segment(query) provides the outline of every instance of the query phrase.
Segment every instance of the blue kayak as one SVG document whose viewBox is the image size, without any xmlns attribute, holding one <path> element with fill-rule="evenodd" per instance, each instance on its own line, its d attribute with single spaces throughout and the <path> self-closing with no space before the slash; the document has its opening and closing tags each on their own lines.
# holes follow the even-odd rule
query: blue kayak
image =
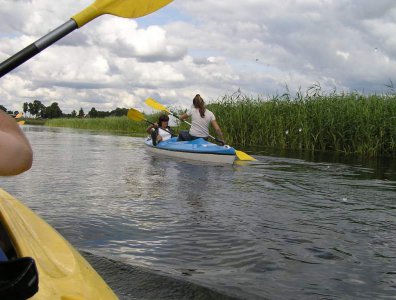
<svg viewBox="0 0 396 300">
<path fill-rule="evenodd" d="M 152 143 L 151 138 L 148 138 L 145 143 L 150 151 L 156 154 L 161 154 L 184 159 L 189 159 L 209 162 L 224 163 L 233 163 L 236 157 L 236 153 L 235 149 L 227 145 L 221 146 L 207 141 L 201 138 L 196 139 L 191 141 L 177 141 L 178 137 L 175 137 L 165 141 L 162 141 L 155 146 L 154 147 Z"/>
</svg>

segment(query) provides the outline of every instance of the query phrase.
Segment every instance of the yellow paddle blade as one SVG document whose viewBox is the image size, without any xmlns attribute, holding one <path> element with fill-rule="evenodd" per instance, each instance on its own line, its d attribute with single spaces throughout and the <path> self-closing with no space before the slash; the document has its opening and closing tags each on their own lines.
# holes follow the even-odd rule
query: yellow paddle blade
<svg viewBox="0 0 396 300">
<path fill-rule="evenodd" d="M 236 150 L 236 154 L 239 160 L 248 161 L 256 161 L 256 159 L 249 155 L 244 152 L 240 151 L 241 150 Z"/>
<path fill-rule="evenodd" d="M 17 119 L 22 117 L 23 115 L 23 113 L 19 113 L 14 117 Z"/>
<path fill-rule="evenodd" d="M 24 125 L 25 123 L 25 121 L 18 121 L 17 123 L 20 125 Z"/>
<path fill-rule="evenodd" d="M 82 11 L 72 17 L 75 21 L 79 27 L 81 27 L 90 21 L 101 15 L 105 14 L 109 14 L 121 17 L 128 18 L 136 18 L 144 16 L 149 14 L 159 9 L 173 1 L 174 0 L 96 0 L 95 2 L 86 8 Z"/>
<path fill-rule="evenodd" d="M 145 100 L 145 103 L 149 106 L 157 110 L 165 111 L 166 112 L 170 114 L 172 112 L 163 105 L 159 103 L 152 98 L 149 98 Z"/>
<path fill-rule="evenodd" d="M 132 120 L 136 121 L 140 121 L 145 120 L 144 115 L 139 111 L 133 108 L 132 108 L 128 110 L 127 117 Z"/>
</svg>

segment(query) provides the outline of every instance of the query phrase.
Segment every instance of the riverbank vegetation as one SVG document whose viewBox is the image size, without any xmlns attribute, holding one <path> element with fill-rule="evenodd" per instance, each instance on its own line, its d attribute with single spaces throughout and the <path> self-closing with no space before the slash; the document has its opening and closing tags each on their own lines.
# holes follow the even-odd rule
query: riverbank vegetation
<svg viewBox="0 0 396 300">
<path fill-rule="evenodd" d="M 335 93 L 324 95 L 314 90 L 303 95 L 300 91 L 293 97 L 287 93 L 280 96 L 274 96 L 266 99 L 249 97 L 240 93 L 225 96 L 212 103 L 208 104 L 208 109 L 214 112 L 220 125 L 224 131 L 226 142 L 231 145 L 244 148 L 255 147 L 311 151 L 332 151 L 350 154 L 354 153 L 366 156 L 392 156 L 396 154 L 396 93 L 380 95 L 363 95 L 356 93 Z M 146 136 L 145 128 L 149 125 L 145 122 L 135 122 L 130 120 L 125 116 L 119 117 L 111 116 L 104 118 L 71 118 L 49 119 L 44 124 L 48 126 L 55 126 L 106 131 L 137 136 Z M 149 121 L 156 122 L 158 114 L 146 115 Z M 189 128 L 183 125 L 183 129 Z"/>
<path fill-rule="evenodd" d="M 66 127 L 80 129 L 85 129 L 103 131 L 111 132 L 113 133 L 128 134 L 136 136 L 143 136 L 147 134 L 145 130 L 148 125 L 143 122 L 138 122 L 132 121 L 125 116 L 119 117 L 92 118 L 68 118 L 50 119 L 45 122 L 45 126 L 60 127 Z"/>
<path fill-rule="evenodd" d="M 364 96 L 356 93 L 323 95 L 318 94 L 310 95 L 303 96 L 298 94 L 292 99 L 289 94 L 277 96 L 265 101 L 259 98 L 254 99 L 238 94 L 223 97 L 219 102 L 211 104 L 209 108 L 213 111 L 222 127 L 226 132 L 227 143 L 242 146 L 259 146 L 280 149 L 333 151 L 347 153 L 354 153 L 367 156 L 391 156 L 396 154 L 396 94 L 390 95 L 376 95 Z"/>
</svg>

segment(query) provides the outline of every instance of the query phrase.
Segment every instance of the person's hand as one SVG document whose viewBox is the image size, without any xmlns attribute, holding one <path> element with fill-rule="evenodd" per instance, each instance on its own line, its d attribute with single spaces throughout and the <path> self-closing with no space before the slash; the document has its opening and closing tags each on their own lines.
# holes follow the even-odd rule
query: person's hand
<svg viewBox="0 0 396 300">
<path fill-rule="evenodd" d="M 225 144 L 225 141 L 217 138 L 215 138 L 215 141 L 221 145 L 222 146 L 226 145 Z"/>
<path fill-rule="evenodd" d="M 154 128 L 158 128 L 159 127 L 158 123 L 155 123 L 153 124 Z"/>
</svg>

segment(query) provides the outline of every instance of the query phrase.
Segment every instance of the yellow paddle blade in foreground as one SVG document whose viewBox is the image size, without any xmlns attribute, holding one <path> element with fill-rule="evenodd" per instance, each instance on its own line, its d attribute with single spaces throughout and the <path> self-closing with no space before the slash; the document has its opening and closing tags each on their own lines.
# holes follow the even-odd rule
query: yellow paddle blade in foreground
<svg viewBox="0 0 396 300">
<path fill-rule="evenodd" d="M 128 110 L 127 116 L 128 118 L 135 121 L 145 121 L 145 118 L 143 114 L 139 111 L 133 108 L 132 108 Z"/>
<path fill-rule="evenodd" d="M 25 123 L 25 121 L 18 121 L 17 123 L 20 125 L 24 125 Z"/>
<path fill-rule="evenodd" d="M 73 16 L 72 19 L 74 19 L 77 24 L 79 28 L 99 16 L 105 14 L 109 14 L 121 17 L 128 18 L 136 18 L 144 16 L 149 14 L 159 9 L 173 1 L 174 0 L 97 0 L 89 6 L 79 13 Z"/>
<path fill-rule="evenodd" d="M 178 118 L 177 116 L 173 114 L 170 110 L 163 105 L 159 103 L 155 100 L 153 98 L 149 98 L 145 100 L 145 103 L 149 106 L 157 110 L 164 111 Z M 238 150 L 236 150 L 236 156 L 237 156 L 239 160 L 248 161 L 256 161 L 256 159 L 242 151 Z M 213 138 L 215 137 L 209 136 Z"/>
<path fill-rule="evenodd" d="M 19 113 L 14 117 L 17 119 L 22 117 L 23 115 L 22 111 L 21 113 Z"/>
<path fill-rule="evenodd" d="M 168 108 L 154 100 L 153 98 L 147 98 L 145 101 L 146 104 L 151 107 L 157 110 L 164 111 L 168 113 L 173 115 L 171 111 Z"/>
</svg>

